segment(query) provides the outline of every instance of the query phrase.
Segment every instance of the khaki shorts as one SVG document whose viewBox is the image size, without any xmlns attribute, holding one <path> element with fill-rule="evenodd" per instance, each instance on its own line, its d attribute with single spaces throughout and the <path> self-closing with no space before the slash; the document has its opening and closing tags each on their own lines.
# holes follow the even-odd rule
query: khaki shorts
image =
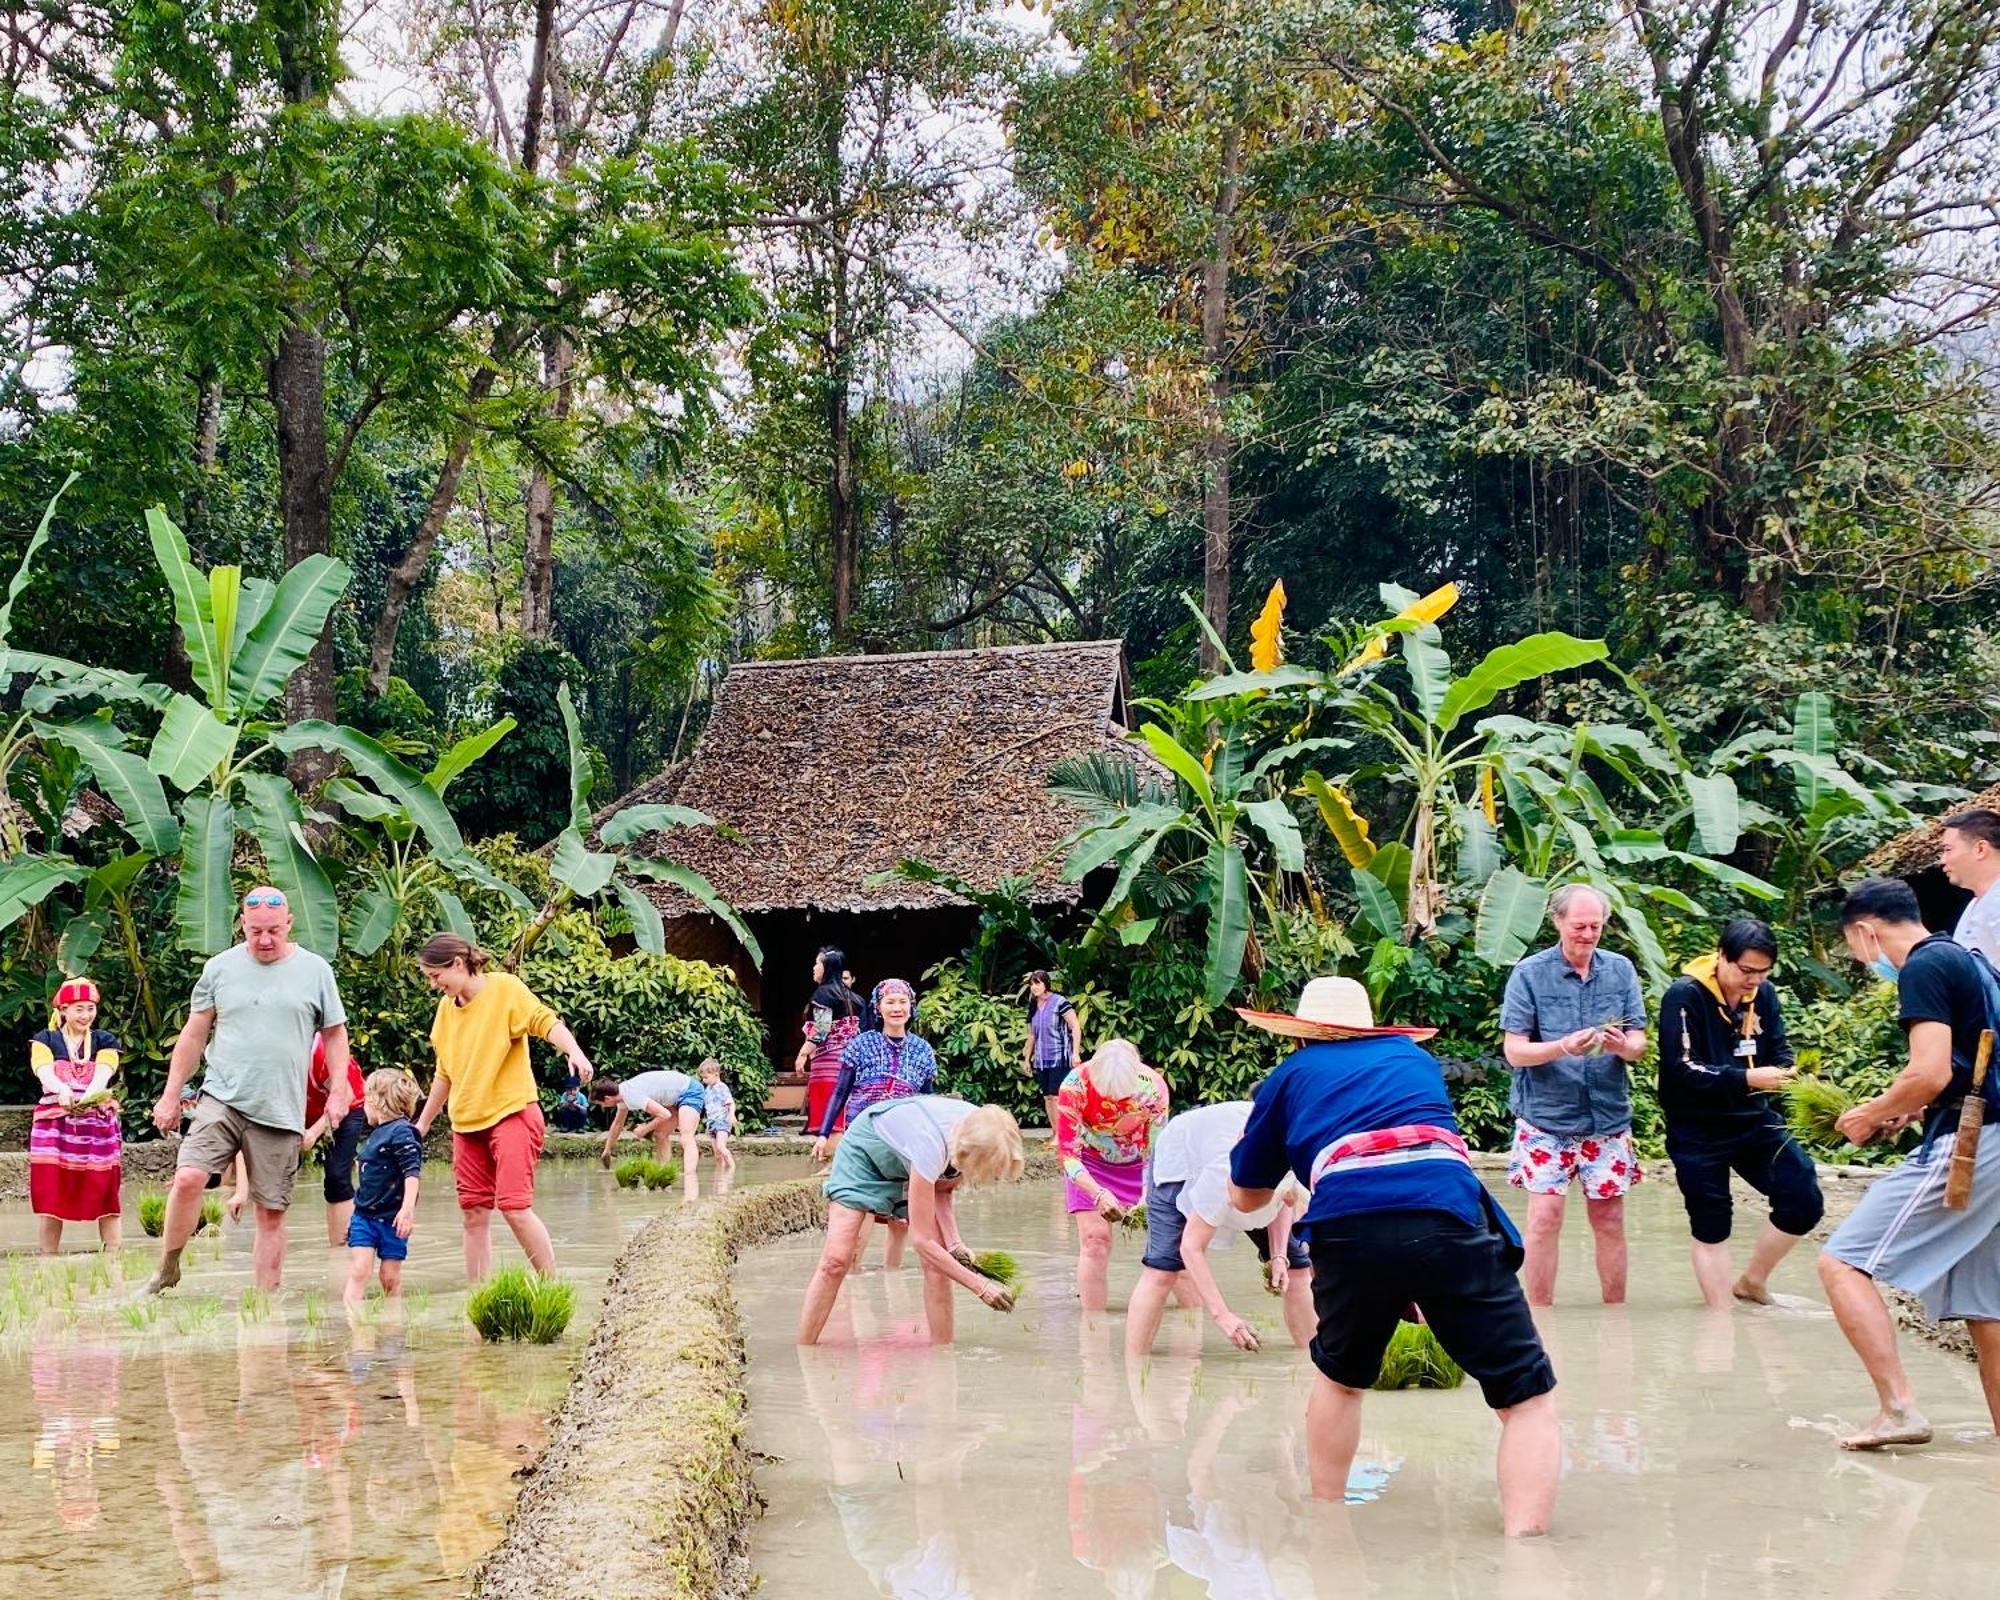
<svg viewBox="0 0 2000 1600">
<path fill-rule="evenodd" d="M 253 1122 L 231 1106 L 205 1093 L 197 1102 L 177 1155 L 177 1168 L 195 1168 L 217 1175 L 226 1173 L 238 1152 L 244 1156 L 251 1198 L 255 1206 L 281 1212 L 288 1208 L 301 1160 L 301 1134 Z"/>
</svg>

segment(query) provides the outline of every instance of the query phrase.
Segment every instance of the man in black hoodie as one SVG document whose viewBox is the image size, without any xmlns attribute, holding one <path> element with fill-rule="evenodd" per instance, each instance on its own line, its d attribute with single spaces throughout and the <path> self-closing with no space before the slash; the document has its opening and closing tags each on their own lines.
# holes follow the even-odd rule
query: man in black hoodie
<svg viewBox="0 0 2000 1600">
<path fill-rule="evenodd" d="M 1776 991 L 1768 980 L 1776 961 L 1777 941 L 1768 924 L 1741 918 L 1724 927 L 1717 953 L 1692 961 L 1663 997 L 1659 1033 L 1659 1099 L 1666 1122 L 1666 1144 L 1691 1223 L 1693 1271 L 1708 1306 L 1727 1309 L 1733 1297 L 1768 1304 L 1770 1272 L 1823 1216 L 1824 1205 L 1812 1162 L 1790 1134 L 1771 1094 L 1791 1081 L 1793 1056 L 1783 1028 Z M 1771 1212 L 1744 1271 L 1732 1284 L 1730 1178 L 1732 1171 L 1771 1200 Z"/>
</svg>

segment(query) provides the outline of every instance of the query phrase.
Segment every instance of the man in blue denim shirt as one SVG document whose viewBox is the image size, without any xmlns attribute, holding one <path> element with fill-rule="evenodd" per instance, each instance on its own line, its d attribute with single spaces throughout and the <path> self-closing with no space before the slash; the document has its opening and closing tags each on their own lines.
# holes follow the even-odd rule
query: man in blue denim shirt
<svg viewBox="0 0 2000 1600">
<path fill-rule="evenodd" d="M 1552 1305 L 1566 1196 L 1572 1183 L 1582 1186 L 1595 1242 L 1596 1262 L 1604 1303 L 1623 1303 L 1628 1269 L 1622 1198 L 1642 1176 L 1630 1135 L 1631 1114 L 1627 1067 L 1647 1050 L 1645 1003 L 1636 970 L 1627 958 L 1598 949 L 1608 908 L 1603 896 L 1585 884 L 1568 884 L 1551 896 L 1550 914 L 1559 942 L 1520 961 L 1509 976 L 1502 1008 L 1505 1058 L 1515 1070 L 1510 1105 L 1517 1119 L 1508 1180 L 1530 1194 L 1522 1278 L 1530 1305 Z"/>
</svg>

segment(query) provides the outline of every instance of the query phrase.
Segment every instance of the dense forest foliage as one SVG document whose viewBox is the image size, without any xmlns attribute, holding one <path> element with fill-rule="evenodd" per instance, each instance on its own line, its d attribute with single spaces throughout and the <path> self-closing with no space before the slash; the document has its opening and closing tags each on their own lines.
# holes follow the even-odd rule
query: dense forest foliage
<svg viewBox="0 0 2000 1600">
<path fill-rule="evenodd" d="M 149 738 L 153 778 L 119 802 L 143 852 L 183 863 L 149 891 L 185 930 L 196 846 L 313 854 L 299 827 L 337 769 L 370 779 L 348 823 L 402 808 L 403 831 L 327 859 L 327 914 L 373 938 L 389 898 L 502 890 L 468 839 L 552 840 L 689 748 L 720 673 L 741 658 L 1121 636 L 1158 733 L 1193 765 L 1172 794 L 1118 795 L 1104 773 L 1070 775 L 1099 839 L 1083 858 L 1121 868 L 1116 949 L 1186 925 L 1205 1002 L 1338 953 L 1366 965 L 1379 995 L 1440 990 L 1453 950 L 1503 958 L 1526 915 L 1491 892 L 1640 863 L 1626 928 L 1657 968 L 1698 879 L 1805 920 L 1867 844 L 1992 775 L 2000 669 L 1992 621 L 2000 541 L 1991 315 L 2000 292 L 2000 18 L 1984 0 L 1464 0 L 1069 0 L 1029 7 L 968 0 L 12 0 L 0 14 L 0 569 L 23 574 L 9 612 L 6 856 L 23 875 L 74 796 Z M 1595 644 L 1508 657 L 1473 755 L 1453 766 L 1450 673 L 1552 636 Z M 226 662 L 283 581 L 310 625 L 293 662 L 271 623 L 253 705 Z M 611 894 L 610 869 L 561 848 L 512 909 Z M 74 876 L 9 905 L 51 949 L 86 894 Z M 228 733 L 161 760 L 194 704 Z M 1367 736 L 1354 757 L 1294 748 L 1309 728 Z M 1284 682 L 1238 670 L 1255 618 Z M 35 723 L 63 701 L 87 722 Z"/>
</svg>

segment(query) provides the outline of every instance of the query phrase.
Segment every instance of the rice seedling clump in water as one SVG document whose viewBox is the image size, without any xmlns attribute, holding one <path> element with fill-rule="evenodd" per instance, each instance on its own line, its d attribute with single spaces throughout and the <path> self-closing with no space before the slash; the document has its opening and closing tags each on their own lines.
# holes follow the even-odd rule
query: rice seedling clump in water
<svg viewBox="0 0 2000 1600">
<path fill-rule="evenodd" d="M 141 1194 L 138 1201 L 138 1214 L 143 1231 L 150 1237 L 160 1237 L 163 1232 L 168 1201 L 165 1194 L 155 1191 Z M 198 1234 L 206 1228 L 219 1227 L 223 1217 L 222 1203 L 212 1195 L 204 1195 L 194 1230 Z"/>
<path fill-rule="evenodd" d="M 614 1169 L 614 1176 L 620 1187 L 658 1189 L 669 1187 L 680 1180 L 680 1167 L 678 1162 L 661 1163 L 650 1157 L 634 1156 L 620 1161 Z"/>
<path fill-rule="evenodd" d="M 1372 1388 L 1377 1390 L 1436 1389 L 1457 1388 L 1464 1380 L 1465 1373 L 1445 1351 L 1431 1328 L 1423 1324 L 1400 1322 L 1395 1330 Z"/>
<path fill-rule="evenodd" d="M 574 1311 L 573 1286 L 559 1280 L 544 1278 L 527 1267 L 513 1266 L 496 1273 L 472 1293 L 467 1302 L 467 1315 L 483 1339 L 493 1343 L 508 1340 L 543 1344 L 552 1343 L 562 1335 Z"/>
</svg>

